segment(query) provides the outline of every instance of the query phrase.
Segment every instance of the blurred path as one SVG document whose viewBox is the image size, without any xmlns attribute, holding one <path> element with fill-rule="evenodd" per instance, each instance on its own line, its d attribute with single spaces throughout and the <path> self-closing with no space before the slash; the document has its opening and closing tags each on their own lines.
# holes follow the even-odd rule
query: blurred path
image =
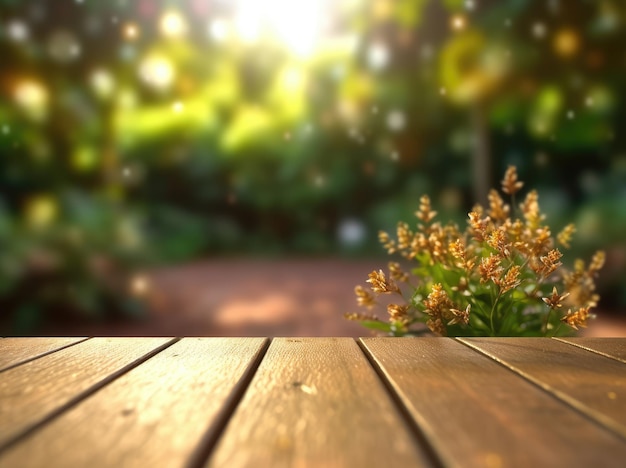
<svg viewBox="0 0 626 468">
<path fill-rule="evenodd" d="M 150 273 L 150 318 L 144 321 L 82 326 L 77 330 L 70 330 L 69 335 L 122 336 L 347 336 L 351 337 L 368 336 L 370 331 L 359 325 L 344 318 L 343 313 L 359 311 L 353 291 L 357 284 L 365 284 L 368 273 L 375 269 L 386 268 L 386 260 L 358 260 L 309 258 L 277 260 L 231 259 L 206 260 L 191 264 L 167 268 Z M 601 313 L 583 333 L 588 336 L 626 336 L 626 321 L 617 319 L 615 315 Z"/>
<path fill-rule="evenodd" d="M 385 267 L 385 262 L 356 260 L 312 259 L 277 260 L 229 259 L 209 260 L 190 265 L 158 271 L 151 275 L 151 304 L 155 321 L 165 324 L 177 319 L 182 319 L 181 324 L 171 323 L 171 327 L 177 328 L 194 326 L 183 330 L 185 335 L 236 336 L 365 336 L 369 332 L 356 323 L 343 318 L 344 313 L 357 311 L 354 288 L 358 284 L 364 284 L 371 269 Z"/>
</svg>

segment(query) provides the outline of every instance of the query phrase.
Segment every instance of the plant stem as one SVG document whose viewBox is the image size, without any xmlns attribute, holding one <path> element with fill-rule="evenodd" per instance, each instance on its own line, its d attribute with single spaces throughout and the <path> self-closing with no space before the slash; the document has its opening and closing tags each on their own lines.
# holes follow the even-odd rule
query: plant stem
<svg viewBox="0 0 626 468">
<path fill-rule="evenodd" d="M 561 321 L 555 329 L 554 334 L 553 332 L 552 337 L 555 337 L 560 329 L 562 325 Z"/>
<path fill-rule="evenodd" d="M 494 325 L 494 316 L 496 307 L 499 300 L 501 296 L 501 291 L 499 291 L 493 303 L 490 313 L 490 322 L 491 332 L 492 336 L 496 336 L 496 333 Z"/>
<path fill-rule="evenodd" d="M 549 320 L 553 309 L 551 308 L 550 308 L 546 316 L 546 318 L 543 327 L 544 331 L 544 335 L 547 336 L 548 332 Z M 560 327 L 560 324 L 559 325 Z"/>
</svg>

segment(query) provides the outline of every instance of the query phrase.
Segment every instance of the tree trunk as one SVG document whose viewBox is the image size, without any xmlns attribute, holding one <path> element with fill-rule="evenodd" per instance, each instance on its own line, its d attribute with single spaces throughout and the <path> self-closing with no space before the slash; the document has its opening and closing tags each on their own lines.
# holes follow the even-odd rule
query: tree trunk
<svg viewBox="0 0 626 468">
<path fill-rule="evenodd" d="M 490 151 L 488 126 L 485 107 L 484 103 L 479 101 L 472 105 L 472 117 L 473 143 L 472 166 L 472 184 L 474 203 L 486 204 L 488 194 L 491 184 L 492 161 Z"/>
</svg>

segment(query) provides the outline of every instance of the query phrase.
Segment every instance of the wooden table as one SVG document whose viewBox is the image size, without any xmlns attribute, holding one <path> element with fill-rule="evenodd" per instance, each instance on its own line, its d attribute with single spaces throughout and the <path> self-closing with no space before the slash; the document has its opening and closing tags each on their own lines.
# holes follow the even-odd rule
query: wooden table
<svg viewBox="0 0 626 468">
<path fill-rule="evenodd" d="M 507 467 L 626 467 L 626 338 L 545 339 L 541 338 L 364 338 L 356 341 L 348 338 L 0 338 L 0 467 L 176 467 L 180 466 L 269 467 L 391 467 L 396 466 Z"/>
</svg>

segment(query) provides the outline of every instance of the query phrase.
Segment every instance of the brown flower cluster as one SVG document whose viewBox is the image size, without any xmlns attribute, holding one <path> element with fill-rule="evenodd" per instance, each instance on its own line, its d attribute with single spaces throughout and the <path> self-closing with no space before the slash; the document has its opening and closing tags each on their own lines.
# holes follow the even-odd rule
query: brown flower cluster
<svg viewBox="0 0 626 468">
<path fill-rule="evenodd" d="M 450 325 L 459 324 L 468 324 L 471 304 L 468 304 L 464 310 L 459 310 L 457 305 L 451 300 L 441 284 L 437 283 L 432 286 L 432 290 L 428 296 L 424 301 L 425 308 L 424 312 L 430 316 L 426 323 L 429 329 L 441 336 L 447 336 L 447 330 L 444 324 Z"/>
<path fill-rule="evenodd" d="M 539 206 L 538 193 L 533 190 L 528 192 L 516 209 L 505 201 L 496 190 L 491 190 L 488 197 L 488 208 L 476 205 L 468 215 L 467 227 L 463 232 L 454 224 L 443 225 L 438 222 L 429 197 L 421 196 L 416 214 L 418 221 L 413 229 L 407 222 L 398 222 L 395 239 L 386 232 L 379 232 L 379 240 L 389 254 L 399 254 L 408 262 L 417 262 L 418 267 L 412 276 L 403 270 L 398 262 L 390 262 L 388 276 L 381 270 L 368 274 L 369 291 L 359 285 L 355 290 L 359 306 L 373 308 L 380 294 L 393 294 L 402 297 L 404 304 L 387 305 L 388 320 L 407 331 L 412 324 L 423 323 L 437 335 L 449 334 L 449 327 L 455 327 L 452 332 L 472 334 L 531 333 L 533 327 L 541 327 L 537 332 L 544 335 L 555 333 L 559 323 L 564 323 L 576 330 L 585 325 L 590 309 L 596 306 L 599 298 L 595 291 L 595 279 L 604 262 L 604 252 L 597 252 L 588 265 L 580 260 L 576 261 L 572 272 L 564 268 L 559 247 L 568 248 L 576 228 L 571 223 L 554 237 Z M 523 186 L 513 165 L 506 170 L 502 183 L 502 191 L 513 199 Z M 546 318 L 529 325 L 521 322 L 528 317 L 535 318 L 541 313 Z M 516 313 L 517 322 L 506 318 L 510 313 Z M 563 305 L 567 306 L 568 312 L 563 315 Z"/>
<path fill-rule="evenodd" d="M 577 310 L 573 312 L 570 309 L 568 312 L 561 320 L 576 330 L 580 327 L 586 327 L 588 316 L 589 318 L 589 306 L 584 306 L 586 307 L 581 307 Z"/>
</svg>

